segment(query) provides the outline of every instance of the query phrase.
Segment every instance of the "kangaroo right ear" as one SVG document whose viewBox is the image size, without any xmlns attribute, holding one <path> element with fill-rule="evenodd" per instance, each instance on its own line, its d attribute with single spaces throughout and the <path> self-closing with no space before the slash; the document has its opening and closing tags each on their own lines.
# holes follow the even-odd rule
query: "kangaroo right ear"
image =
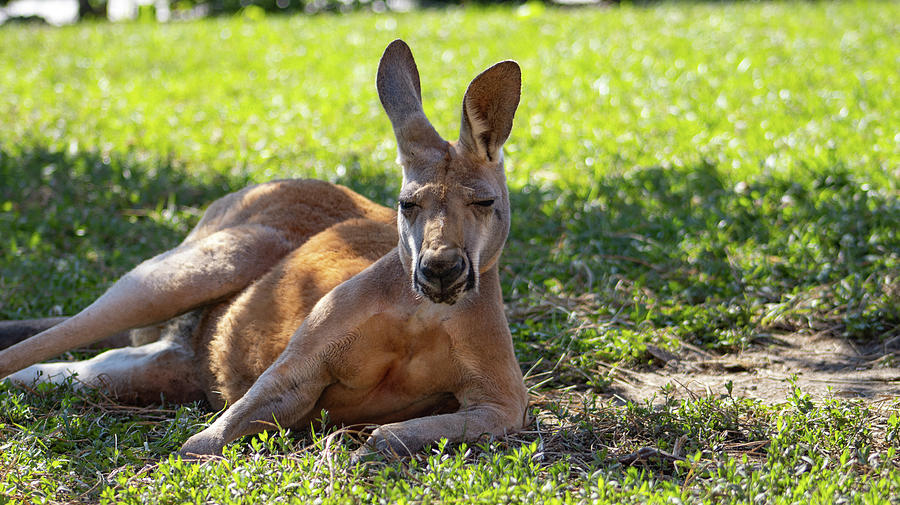
<svg viewBox="0 0 900 505">
<path fill-rule="evenodd" d="M 521 90 L 521 70 L 516 62 L 508 60 L 494 65 L 477 76 L 470 84 L 464 96 L 462 110 L 462 118 L 460 132 L 460 143 L 485 161 L 495 162 L 499 160 L 502 147 L 510 134 L 514 115 L 519 102 Z"/>
<path fill-rule="evenodd" d="M 422 105 L 419 74 L 411 51 L 408 45 L 398 38 L 388 45 L 380 61 L 377 74 L 376 85 L 381 103 L 392 124 L 398 143 L 401 159 L 407 159 L 418 154 L 423 150 L 431 147 L 440 148 L 445 142 L 435 130 L 425 115 Z"/>
</svg>

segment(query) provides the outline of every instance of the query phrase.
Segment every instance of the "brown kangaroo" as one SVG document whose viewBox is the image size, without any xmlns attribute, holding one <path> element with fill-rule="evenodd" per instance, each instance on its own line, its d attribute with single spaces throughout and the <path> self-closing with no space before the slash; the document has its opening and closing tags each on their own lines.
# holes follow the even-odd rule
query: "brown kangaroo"
<svg viewBox="0 0 900 505">
<path fill-rule="evenodd" d="M 460 140 L 450 143 L 439 136 L 423 112 L 418 71 L 409 47 L 399 39 L 388 46 L 381 59 L 376 80 L 378 95 L 395 131 L 403 177 L 398 212 L 376 204 L 343 187 L 316 180 L 282 180 L 249 187 L 213 202 L 195 228 L 179 246 L 140 264 L 82 312 L 0 352 L 0 376 L 17 383 L 58 382 L 75 373 L 79 383 L 101 388 L 128 401 L 189 401 L 206 397 L 215 408 L 228 407 L 208 428 L 188 439 L 180 451 L 185 455 L 219 454 L 224 445 L 239 437 L 264 430 L 274 419 L 283 426 L 304 427 L 324 409 L 331 424 L 380 424 L 354 456 L 377 452 L 409 453 L 443 437 L 455 442 L 516 431 L 524 425 L 528 398 L 503 309 L 497 264 L 509 230 L 510 212 L 502 153 L 520 97 L 520 69 L 514 61 L 500 62 L 474 78 L 463 98 Z M 155 335 L 150 344 L 110 350 L 86 361 L 32 365 L 69 349 L 93 343 L 134 327 Z"/>
</svg>

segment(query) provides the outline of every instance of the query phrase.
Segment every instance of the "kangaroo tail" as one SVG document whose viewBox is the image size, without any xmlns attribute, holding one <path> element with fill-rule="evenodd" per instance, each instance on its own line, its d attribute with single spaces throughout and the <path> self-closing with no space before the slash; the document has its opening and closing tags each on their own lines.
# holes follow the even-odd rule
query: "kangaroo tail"
<svg viewBox="0 0 900 505">
<path fill-rule="evenodd" d="M 56 317 L 22 320 L 0 321 L 0 350 L 5 349 L 36 335 L 69 319 L 66 315 L 62 317 Z M 91 348 L 109 348 L 124 347 L 132 344 L 129 331 L 123 331 L 84 347 Z M 156 339 L 144 338 L 148 342 Z"/>
<path fill-rule="evenodd" d="M 0 349 L 4 349 L 12 346 L 28 338 L 54 326 L 68 319 L 67 317 L 54 317 L 48 318 L 8 321 L 0 321 Z"/>
</svg>

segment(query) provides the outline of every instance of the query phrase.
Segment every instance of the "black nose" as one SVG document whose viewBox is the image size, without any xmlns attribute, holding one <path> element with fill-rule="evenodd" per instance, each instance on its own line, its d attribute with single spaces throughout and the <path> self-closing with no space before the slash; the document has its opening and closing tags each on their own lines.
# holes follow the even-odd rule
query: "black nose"
<svg viewBox="0 0 900 505">
<path fill-rule="evenodd" d="M 420 266 L 420 272 L 424 280 L 436 287 L 443 289 L 452 285 L 464 272 L 466 268 L 466 264 L 464 256 L 456 254 L 451 256 L 433 255 L 425 254 L 422 258 Z"/>
</svg>

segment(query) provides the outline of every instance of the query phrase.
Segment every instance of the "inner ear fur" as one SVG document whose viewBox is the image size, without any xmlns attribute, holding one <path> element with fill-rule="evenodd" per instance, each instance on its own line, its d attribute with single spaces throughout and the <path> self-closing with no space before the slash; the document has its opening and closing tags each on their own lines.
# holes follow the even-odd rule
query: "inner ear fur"
<svg viewBox="0 0 900 505">
<path fill-rule="evenodd" d="M 398 39 L 389 44 L 380 60 L 376 80 L 376 85 L 379 97 L 385 111 L 392 124 L 402 159 L 414 156 L 427 148 L 441 148 L 445 142 L 435 130 L 425 115 L 422 104 L 419 74 L 410 47 L 403 41 Z"/>
<path fill-rule="evenodd" d="M 470 84 L 463 98 L 460 134 L 460 143 L 484 160 L 495 162 L 499 160 L 501 148 L 510 135 L 514 116 L 520 99 L 521 87 L 521 73 L 518 63 L 508 60 L 496 64 L 478 75 Z"/>
</svg>

